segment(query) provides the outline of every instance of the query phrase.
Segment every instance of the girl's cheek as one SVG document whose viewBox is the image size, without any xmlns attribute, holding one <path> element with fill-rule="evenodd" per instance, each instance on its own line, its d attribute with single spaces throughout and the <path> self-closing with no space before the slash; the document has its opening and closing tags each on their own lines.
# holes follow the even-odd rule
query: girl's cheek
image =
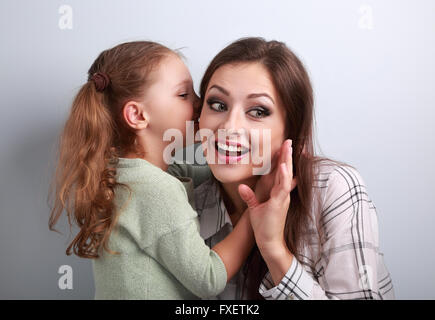
<svg viewBox="0 0 435 320">
<path fill-rule="evenodd" d="M 192 118 L 194 114 L 194 107 L 195 107 L 194 103 L 189 103 L 186 109 L 187 110 L 189 110 L 186 113 L 186 118 L 192 119 Z"/>
</svg>

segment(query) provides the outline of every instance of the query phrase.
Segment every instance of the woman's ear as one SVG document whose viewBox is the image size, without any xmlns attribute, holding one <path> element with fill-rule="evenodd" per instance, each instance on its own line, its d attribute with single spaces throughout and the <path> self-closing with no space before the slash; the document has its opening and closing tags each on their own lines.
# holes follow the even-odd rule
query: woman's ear
<svg viewBox="0 0 435 320">
<path fill-rule="evenodd" d="M 149 123 L 149 116 L 147 112 L 144 104 L 134 101 L 129 101 L 124 105 L 123 110 L 123 115 L 124 119 L 129 126 L 134 129 L 139 130 L 147 128 Z"/>
</svg>

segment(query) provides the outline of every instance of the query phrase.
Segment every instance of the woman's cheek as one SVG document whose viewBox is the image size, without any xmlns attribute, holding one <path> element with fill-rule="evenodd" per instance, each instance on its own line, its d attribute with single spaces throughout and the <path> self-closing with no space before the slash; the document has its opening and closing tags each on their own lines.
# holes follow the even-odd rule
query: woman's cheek
<svg viewBox="0 0 435 320">
<path fill-rule="evenodd" d="M 205 130 L 207 129 L 213 131 L 213 132 L 216 131 L 217 123 L 216 121 L 213 121 L 212 117 L 211 117 L 203 112 L 202 112 L 200 116 L 199 128 Z"/>
</svg>

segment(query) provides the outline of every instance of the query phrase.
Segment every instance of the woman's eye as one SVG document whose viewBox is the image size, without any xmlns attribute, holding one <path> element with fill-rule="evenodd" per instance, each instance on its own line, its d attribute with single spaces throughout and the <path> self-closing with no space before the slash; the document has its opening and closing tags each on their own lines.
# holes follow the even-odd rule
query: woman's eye
<svg viewBox="0 0 435 320">
<path fill-rule="evenodd" d="M 211 109 L 215 110 L 216 111 L 221 112 L 226 110 L 226 108 L 225 104 L 217 101 L 212 102 L 211 100 L 210 102 L 208 102 L 209 105 Z"/>
<path fill-rule="evenodd" d="M 184 99 L 187 98 L 189 94 L 188 93 L 185 93 L 178 95 Z"/>
<path fill-rule="evenodd" d="M 263 118 L 271 114 L 270 113 L 267 109 L 260 108 L 257 108 L 250 110 L 248 113 L 252 116 L 256 118 Z"/>
</svg>

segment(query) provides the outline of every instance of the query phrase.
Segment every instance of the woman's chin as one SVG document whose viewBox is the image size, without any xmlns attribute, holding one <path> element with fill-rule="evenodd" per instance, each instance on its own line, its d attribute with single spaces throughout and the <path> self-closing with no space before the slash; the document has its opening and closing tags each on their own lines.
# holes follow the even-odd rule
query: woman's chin
<svg viewBox="0 0 435 320">
<path fill-rule="evenodd" d="M 234 183 L 242 181 L 253 178 L 253 174 L 252 169 L 250 165 L 224 164 L 208 164 L 214 176 L 219 182 L 224 183 Z"/>
</svg>

